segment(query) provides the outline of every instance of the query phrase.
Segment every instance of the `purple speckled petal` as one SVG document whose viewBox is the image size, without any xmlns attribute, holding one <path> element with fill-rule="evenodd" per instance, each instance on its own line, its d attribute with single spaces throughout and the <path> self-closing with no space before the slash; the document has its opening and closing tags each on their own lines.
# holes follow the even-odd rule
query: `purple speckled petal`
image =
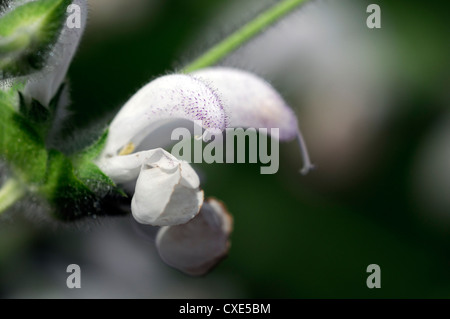
<svg viewBox="0 0 450 319">
<path fill-rule="evenodd" d="M 297 120 L 294 112 L 288 107 L 283 99 L 271 85 L 262 79 L 251 73 L 244 71 L 235 69 L 220 67 L 213 67 L 200 70 L 191 74 L 217 90 L 223 100 L 224 105 L 226 110 L 229 115 L 229 127 L 236 127 L 268 128 L 270 133 L 270 128 L 280 128 L 280 140 L 290 140 L 296 137 L 298 132 Z"/>
<path fill-rule="evenodd" d="M 216 92 L 204 83 L 188 75 L 173 74 L 161 77 L 149 83 L 136 93 L 122 108 L 110 125 L 108 140 L 103 155 L 109 157 L 117 155 L 128 145 L 136 147 L 152 132 L 161 126 L 176 120 L 187 120 L 195 122 L 207 130 L 214 132 L 223 131 L 227 125 L 227 119 L 221 102 Z"/>
<path fill-rule="evenodd" d="M 267 128 L 269 133 L 271 128 L 279 128 L 279 139 L 285 141 L 293 139 L 297 137 L 302 153 L 304 165 L 301 171 L 303 175 L 315 167 L 311 163 L 305 143 L 299 129 L 295 114 L 287 105 L 283 99 L 271 85 L 262 79 L 251 73 L 244 71 L 235 69 L 220 67 L 213 67 L 195 71 L 192 75 L 217 90 L 223 100 L 224 106 L 229 116 L 229 127 L 238 127 Z"/>
</svg>

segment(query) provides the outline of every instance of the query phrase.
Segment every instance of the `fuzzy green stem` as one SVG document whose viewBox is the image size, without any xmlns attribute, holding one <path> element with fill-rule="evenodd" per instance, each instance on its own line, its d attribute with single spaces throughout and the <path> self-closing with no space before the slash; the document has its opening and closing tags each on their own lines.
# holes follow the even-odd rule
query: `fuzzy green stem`
<svg viewBox="0 0 450 319">
<path fill-rule="evenodd" d="M 9 208 L 16 202 L 25 195 L 25 191 L 21 184 L 15 179 L 10 179 L 6 181 L 0 191 L 0 214 L 7 210 Z"/>
<path fill-rule="evenodd" d="M 295 9 L 306 0 L 283 0 L 278 4 L 269 9 L 245 25 L 240 29 L 212 48 L 204 54 L 183 69 L 182 72 L 189 73 L 199 69 L 214 65 L 243 44 L 261 32 L 281 18 Z"/>
</svg>

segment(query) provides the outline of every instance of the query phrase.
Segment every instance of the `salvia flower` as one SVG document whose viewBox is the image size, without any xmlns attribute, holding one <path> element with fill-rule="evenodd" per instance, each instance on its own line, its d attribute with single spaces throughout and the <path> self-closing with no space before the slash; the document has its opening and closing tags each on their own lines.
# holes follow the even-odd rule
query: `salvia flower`
<svg viewBox="0 0 450 319">
<path fill-rule="evenodd" d="M 198 178 L 189 165 L 161 149 L 156 149 L 130 154 L 159 127 L 171 121 L 186 120 L 201 124 L 206 131 L 221 131 L 229 127 L 279 128 L 279 139 L 290 140 L 300 135 L 295 115 L 276 91 L 266 82 L 254 75 L 244 71 L 227 68 L 209 68 L 190 75 L 175 74 L 161 77 L 149 83 L 136 93 L 123 107 L 111 123 L 105 148 L 97 163 L 102 170 L 117 183 L 136 183 L 132 205 L 132 213 L 139 222 L 156 226 L 175 225 L 185 223 L 197 214 L 203 201 L 198 189 Z M 307 154 L 303 172 L 312 168 Z M 171 192 L 171 196 L 158 193 Z M 186 200 L 191 196 L 196 200 Z"/>
<path fill-rule="evenodd" d="M 172 122 L 176 123 L 182 120 L 200 124 L 204 130 L 215 133 L 223 131 L 228 127 L 279 128 L 279 140 L 287 141 L 298 137 L 304 154 L 304 164 L 303 173 L 307 173 L 312 167 L 300 133 L 295 115 L 275 89 L 265 81 L 255 75 L 245 71 L 221 67 L 212 67 L 189 74 L 172 74 L 155 79 L 140 90 L 125 104 L 111 123 L 108 136 L 104 150 L 96 162 L 102 171 L 118 184 L 134 186 L 134 192 L 131 205 L 132 216 L 140 223 L 155 226 L 163 226 L 158 233 L 156 241 L 158 250 L 162 258 L 170 265 L 186 273 L 198 275 L 205 273 L 227 254 L 232 222 L 224 206 L 216 200 L 210 199 L 205 202 L 197 174 L 188 163 L 159 148 L 133 152 L 154 135 L 157 129 Z"/>
</svg>

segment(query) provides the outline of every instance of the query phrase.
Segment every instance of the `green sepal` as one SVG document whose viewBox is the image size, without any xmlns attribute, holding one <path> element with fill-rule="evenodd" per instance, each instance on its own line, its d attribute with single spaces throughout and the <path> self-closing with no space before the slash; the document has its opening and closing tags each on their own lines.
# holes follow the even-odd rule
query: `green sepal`
<svg viewBox="0 0 450 319">
<path fill-rule="evenodd" d="M 19 6 L 0 17 L 0 79 L 4 79 L 14 77 L 26 75 L 39 70 L 43 68 L 53 46 L 56 42 L 65 21 L 67 7 L 71 4 L 71 0 L 40 0 L 29 2 Z"/>
<path fill-rule="evenodd" d="M 53 211 L 54 217 L 65 221 L 69 221 L 98 213 L 98 209 L 95 204 L 98 200 L 93 192 L 85 185 L 81 181 L 75 177 L 73 167 L 71 161 L 59 151 L 49 150 L 48 173 L 46 183 L 41 187 L 40 191 L 47 199 L 53 207 Z"/>
<path fill-rule="evenodd" d="M 21 90 L 25 87 L 25 84 L 19 81 L 10 81 L 12 82 L 10 83 L 5 82 L 11 80 L 0 80 L 0 102 L 4 102 L 3 103 L 11 106 L 12 108 L 17 109 L 19 106 L 19 97 L 17 93 L 17 92 Z"/>
<path fill-rule="evenodd" d="M 11 106 L 0 99 L 0 154 L 10 165 L 16 175 L 23 181 L 29 183 L 41 183 L 45 178 L 47 162 L 47 153 L 44 141 L 32 125 L 22 116 L 14 110 Z"/>
<path fill-rule="evenodd" d="M 49 106 L 47 107 L 43 105 L 37 100 L 33 99 L 29 102 L 27 102 L 25 97 L 19 90 L 19 108 L 21 115 L 27 119 L 35 128 L 39 132 L 41 137 L 45 140 L 55 118 L 56 113 L 58 104 L 65 86 L 66 85 L 62 84 L 55 95 L 50 102 Z"/>
<path fill-rule="evenodd" d="M 100 156 L 104 148 L 105 148 L 109 131 L 107 128 L 102 134 L 99 139 L 78 154 L 77 155 L 78 160 L 89 161 L 90 161 L 94 160 Z"/>
<path fill-rule="evenodd" d="M 73 162 L 76 169 L 75 173 L 89 188 L 101 196 L 103 196 L 109 193 L 115 194 L 122 197 L 127 197 L 127 195 L 106 175 L 102 172 L 98 166 L 94 164 L 94 160 L 99 157 L 105 147 L 108 135 L 108 130 L 106 130 L 97 141 L 83 151 L 73 157 Z"/>
<path fill-rule="evenodd" d="M 0 94 L 0 157 L 6 161 L 12 169 L 15 177 L 28 186 L 28 191 L 39 194 L 49 202 L 52 208 L 52 213 L 55 218 L 65 221 L 71 221 L 91 216 L 108 215 L 120 215 L 127 213 L 116 204 L 127 200 L 126 195 L 116 186 L 114 182 L 97 167 L 93 161 L 102 151 L 107 137 L 107 132 L 95 143 L 83 152 L 70 158 L 58 151 L 54 150 L 47 151 L 42 137 L 36 130 L 32 123 L 8 105 L 2 97 L 6 94 L 4 92 Z"/>
<path fill-rule="evenodd" d="M 39 126 L 48 124 L 51 115 L 49 110 L 45 107 L 37 100 L 33 99 L 29 105 L 26 103 L 25 98 L 22 93 L 19 92 L 20 108 L 19 108 L 22 115 L 33 123 L 39 125 Z"/>
<path fill-rule="evenodd" d="M 86 185 L 99 196 L 102 197 L 106 196 L 109 193 L 116 193 L 121 196 L 126 197 L 128 196 L 120 189 L 116 185 L 112 180 L 99 169 L 99 167 L 92 162 L 84 162 L 83 164 L 78 166 L 78 167 L 75 171 L 76 176 Z"/>
<path fill-rule="evenodd" d="M 104 215 L 121 215 L 126 213 L 114 204 L 117 200 L 112 200 L 115 194 L 108 194 L 103 187 L 107 181 L 97 180 L 92 182 L 99 183 L 97 191 L 85 184 L 83 180 L 76 176 L 76 171 L 70 159 L 60 152 L 55 150 L 49 151 L 48 172 L 46 183 L 39 191 L 49 201 L 53 208 L 53 216 L 58 219 L 64 221 L 72 221 L 87 217 L 94 217 Z M 113 185 L 111 185 L 107 192 L 113 190 Z M 88 173 L 90 169 L 87 169 L 83 172 Z M 91 168 L 97 167 L 92 163 Z M 90 175 L 94 178 L 102 177 Z"/>
</svg>

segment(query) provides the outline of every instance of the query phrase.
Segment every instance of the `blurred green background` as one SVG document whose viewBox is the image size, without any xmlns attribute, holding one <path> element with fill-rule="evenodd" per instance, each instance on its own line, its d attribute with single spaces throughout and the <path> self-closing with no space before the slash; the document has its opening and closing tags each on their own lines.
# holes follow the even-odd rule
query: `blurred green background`
<svg viewBox="0 0 450 319">
<path fill-rule="evenodd" d="M 162 264 L 151 241 L 139 235 L 131 218 L 103 219 L 94 224 L 60 225 L 35 216 L 38 210 L 28 203 L 0 220 L 0 297 L 171 298 L 413 298 L 450 298 L 450 128 L 450 81 L 448 8 L 442 2 L 390 1 L 354 1 L 312 1 L 225 60 L 223 64 L 253 71 L 265 77 L 280 91 L 295 111 L 317 170 L 305 177 L 297 173 L 301 165 L 300 153 L 295 142 L 281 145 L 280 171 L 274 175 L 259 175 L 259 165 L 229 164 L 200 165 L 205 194 L 223 200 L 236 220 L 230 254 L 211 274 L 200 278 L 188 277 Z M 63 137 L 65 142 L 80 146 L 92 138 L 89 134 L 104 126 L 135 91 L 153 78 L 180 68 L 215 43 L 277 1 L 265 0 L 92 0 L 87 31 L 69 73 L 73 112 Z M 366 8 L 369 3 L 379 3 L 382 11 L 382 29 L 369 30 L 366 26 Z M 66 267 L 74 262 L 82 268 L 82 289 L 69 290 L 66 286 Z M 368 289 L 366 268 L 370 263 L 381 266 L 381 289 Z"/>
</svg>

